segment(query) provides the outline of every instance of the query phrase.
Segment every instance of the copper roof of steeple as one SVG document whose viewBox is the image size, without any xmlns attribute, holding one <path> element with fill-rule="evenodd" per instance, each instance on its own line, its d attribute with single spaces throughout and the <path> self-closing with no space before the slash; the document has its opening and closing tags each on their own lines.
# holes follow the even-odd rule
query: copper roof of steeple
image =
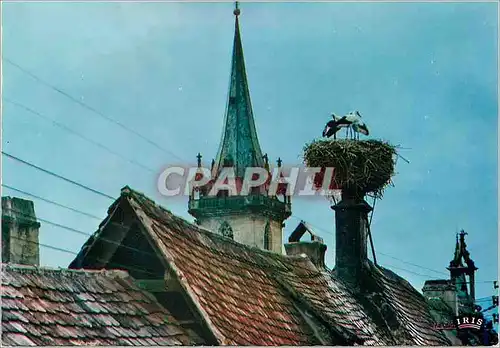
<svg viewBox="0 0 500 348">
<path fill-rule="evenodd" d="M 234 12 L 235 16 L 235 29 L 231 70 L 231 76 L 227 104 L 225 114 L 223 132 L 218 152 L 213 169 L 212 175 L 216 176 L 224 166 L 234 166 L 236 177 L 243 177 L 247 167 L 264 167 L 264 162 L 256 131 L 252 109 L 248 84 L 245 67 L 239 24 L 240 9 L 236 6 Z"/>
</svg>

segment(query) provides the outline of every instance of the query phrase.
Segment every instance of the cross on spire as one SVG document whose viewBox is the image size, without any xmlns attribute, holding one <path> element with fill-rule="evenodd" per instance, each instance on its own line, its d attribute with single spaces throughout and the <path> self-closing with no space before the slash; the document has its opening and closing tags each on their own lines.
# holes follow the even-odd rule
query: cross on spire
<svg viewBox="0 0 500 348">
<path fill-rule="evenodd" d="M 235 16 L 239 16 L 241 12 L 238 6 L 238 1 L 235 1 L 235 8 L 233 12 Z"/>
<path fill-rule="evenodd" d="M 196 155 L 198 167 L 201 167 L 201 162 L 202 156 L 199 152 L 197 156 Z"/>
</svg>

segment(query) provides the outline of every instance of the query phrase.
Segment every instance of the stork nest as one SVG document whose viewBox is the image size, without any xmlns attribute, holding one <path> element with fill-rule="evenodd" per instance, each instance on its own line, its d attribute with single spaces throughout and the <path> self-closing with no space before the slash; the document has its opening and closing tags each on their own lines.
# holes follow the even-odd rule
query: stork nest
<svg viewBox="0 0 500 348">
<path fill-rule="evenodd" d="M 305 144 L 303 156 L 305 162 L 308 167 L 322 168 L 324 173 L 324 168 L 330 167 L 334 167 L 332 184 L 335 188 L 364 195 L 369 193 L 376 197 L 381 197 L 386 186 L 390 184 L 395 169 L 396 147 L 386 142 L 371 139 L 369 140 L 316 140 L 309 144 Z M 321 187 L 322 180 L 314 180 L 315 188 L 319 190 Z"/>
</svg>

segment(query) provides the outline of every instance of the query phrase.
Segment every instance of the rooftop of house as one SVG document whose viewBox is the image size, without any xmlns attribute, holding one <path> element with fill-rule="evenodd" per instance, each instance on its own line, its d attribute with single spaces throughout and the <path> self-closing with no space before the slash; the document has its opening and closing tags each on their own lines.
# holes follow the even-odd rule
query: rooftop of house
<svg viewBox="0 0 500 348">
<path fill-rule="evenodd" d="M 120 217 L 113 217 L 113 212 L 122 205 L 132 209 L 144 233 L 158 255 L 169 267 L 213 334 L 218 344 L 259 345 L 358 344 L 381 345 L 417 344 L 422 345 L 445 345 L 450 344 L 442 332 L 435 329 L 429 306 L 424 297 L 402 278 L 385 268 L 368 263 L 371 280 L 379 291 L 359 296 L 351 292 L 347 285 L 328 270 L 316 267 L 307 257 L 282 255 L 240 244 L 192 224 L 177 216 L 140 193 L 125 187 L 120 198 L 109 208 L 109 214 L 94 237 L 90 239 L 70 267 L 90 267 L 92 246 L 100 238 L 106 238 L 106 223 Z"/>
<path fill-rule="evenodd" d="M 141 290 L 134 282 L 126 271 L 118 270 L 86 271 L 80 270 L 55 269 L 7 264 L 2 264 L 2 282 L 1 286 L 2 300 L 2 344 L 10 346 L 59 345 L 92 345 L 97 346 L 110 345 L 186 345 L 193 341 L 185 331 L 177 324 L 175 319 L 159 304 L 153 296 Z"/>
<path fill-rule="evenodd" d="M 310 236 L 310 240 L 312 241 L 316 241 L 320 243 L 324 242 L 322 238 L 317 235 L 306 222 L 302 220 L 297 226 L 294 231 L 290 234 L 289 239 L 289 243 L 299 242 L 304 234 L 307 232 Z"/>
</svg>

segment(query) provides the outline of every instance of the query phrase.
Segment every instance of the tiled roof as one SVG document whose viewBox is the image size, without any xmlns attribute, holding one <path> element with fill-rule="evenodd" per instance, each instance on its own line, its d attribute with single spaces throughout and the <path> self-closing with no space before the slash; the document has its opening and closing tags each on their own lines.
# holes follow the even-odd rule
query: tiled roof
<svg viewBox="0 0 500 348">
<path fill-rule="evenodd" d="M 293 272 L 290 272 L 287 280 L 293 287 L 313 308 L 317 314 L 325 318 L 326 322 L 332 326 L 339 326 L 343 329 L 354 334 L 361 339 L 364 345 L 393 345 L 394 342 L 388 333 L 379 328 L 374 322 L 366 313 L 364 309 L 343 283 L 337 279 L 328 271 L 321 272 L 319 276 L 311 277 L 310 273 L 318 273 L 310 268 L 314 268 L 313 264 L 307 259 L 303 258 L 302 263 L 295 262 Z M 309 267 L 310 271 L 305 271 Z"/>
<path fill-rule="evenodd" d="M 271 253 L 267 256 L 261 255 L 230 240 L 196 228 L 183 220 L 134 195 L 130 200 L 138 215 L 155 238 L 166 259 L 182 281 L 193 299 L 198 305 L 220 344 L 263 345 L 308 345 L 316 343 L 308 326 L 303 320 L 290 298 L 278 285 L 272 277 L 272 271 L 287 266 L 272 257 Z M 173 244 L 176 247 L 166 247 Z"/>
<path fill-rule="evenodd" d="M 432 313 L 438 323 L 446 322 L 447 323 L 452 322 L 455 317 L 455 313 L 448 303 L 447 303 L 441 298 L 432 298 L 427 300 Z"/>
<path fill-rule="evenodd" d="M 320 272 L 307 258 L 285 256 L 246 246 L 200 228 L 174 215 L 139 193 L 129 190 L 126 198 L 172 269 L 180 280 L 220 344 L 261 345 L 297 345 L 318 344 L 316 336 L 311 333 L 311 327 L 297 308 L 304 304 L 308 312 L 333 331 L 337 341 L 333 340 L 330 344 L 340 344 L 339 338 L 351 343 L 354 336 L 358 343 L 377 345 L 412 344 L 446 345 L 450 343 L 441 332 L 433 329 L 431 316 L 424 298 L 402 278 L 383 268 L 372 265 L 373 279 L 383 293 L 377 295 L 385 298 L 384 306 L 396 313 L 396 325 L 387 325 L 387 315 L 372 315 L 360 299 L 350 292 L 344 283 L 327 271 Z M 383 317 L 383 322 L 373 319 Z"/>
<path fill-rule="evenodd" d="M 91 345 L 95 346 L 112 345 L 185 345 L 191 343 L 185 331 L 177 325 L 174 318 L 150 295 L 139 289 L 125 271 L 116 270 L 110 271 L 91 271 L 52 269 L 6 264 L 2 264 L 2 344 L 12 346 L 45 345 Z"/>
<path fill-rule="evenodd" d="M 390 270 L 370 264 L 372 277 L 381 288 L 380 295 L 383 296 L 391 311 L 396 314 L 397 323 L 392 330 L 398 339 L 398 344 L 435 345 L 448 345 L 450 343 L 442 331 L 434 329 L 435 322 L 431 314 L 429 304 L 419 292 L 405 280 Z"/>
</svg>

